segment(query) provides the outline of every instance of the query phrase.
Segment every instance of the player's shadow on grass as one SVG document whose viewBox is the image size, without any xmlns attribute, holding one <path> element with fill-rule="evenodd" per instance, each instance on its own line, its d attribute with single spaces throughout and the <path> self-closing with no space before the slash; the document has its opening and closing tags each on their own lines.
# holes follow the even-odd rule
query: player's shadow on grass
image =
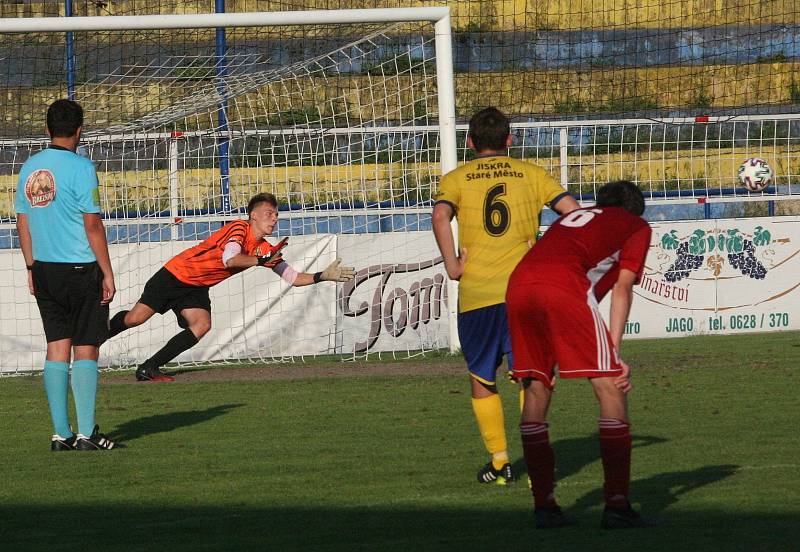
<svg viewBox="0 0 800 552">
<path fill-rule="evenodd" d="M 196 372 L 202 372 L 207 371 L 212 369 L 216 369 L 220 368 L 220 365 L 210 365 L 190 366 L 192 365 L 184 366 L 179 366 L 168 366 L 164 368 L 164 372 L 170 375 L 174 376 L 178 376 L 184 374 L 190 374 Z"/>
<path fill-rule="evenodd" d="M 632 501 L 641 503 L 643 512 L 647 514 L 657 514 L 662 512 L 679 501 L 682 496 L 702 487 L 716 483 L 734 475 L 739 467 L 738 465 L 725 464 L 705 466 L 695 470 L 667 472 L 641 480 L 633 481 L 631 485 L 631 495 Z M 602 481 L 598 481 L 598 488 L 586 494 L 575 502 L 568 510 L 574 511 L 584 511 L 602 504 L 603 500 Z"/>
<path fill-rule="evenodd" d="M 563 479 L 578 472 L 586 466 L 601 461 L 598 435 L 596 433 L 585 437 L 557 440 L 552 445 L 555 455 L 557 480 Z M 633 435 L 632 440 L 632 446 L 634 450 L 640 448 L 668 442 L 664 437 L 641 435 Z M 524 457 L 513 463 L 514 472 L 523 476 L 527 471 Z"/>
<path fill-rule="evenodd" d="M 194 410 L 174 412 L 149 416 L 131 420 L 120 425 L 111 432 L 109 436 L 124 443 L 135 440 L 146 435 L 172 431 L 176 429 L 203 423 L 219 416 L 223 415 L 236 408 L 243 406 L 243 404 L 226 404 L 212 407 L 202 410 Z"/>
</svg>

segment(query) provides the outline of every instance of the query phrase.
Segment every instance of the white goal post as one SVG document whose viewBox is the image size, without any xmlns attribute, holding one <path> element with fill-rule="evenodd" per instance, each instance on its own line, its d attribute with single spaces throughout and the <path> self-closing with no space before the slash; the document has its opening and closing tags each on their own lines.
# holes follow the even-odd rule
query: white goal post
<svg viewBox="0 0 800 552">
<path fill-rule="evenodd" d="M 12 191 L 22 162 L 48 144 L 40 129 L 48 103 L 69 95 L 83 105 L 87 116 L 80 153 L 92 159 L 97 167 L 118 291 L 111 313 L 130 306 L 138 299 L 145 281 L 173 255 L 203 239 L 226 222 L 243 216 L 248 197 L 263 191 L 274 193 L 281 203 L 280 222 L 272 238 L 291 237 L 285 256 L 298 271 L 315 272 L 338 256 L 360 272 L 355 283 L 292 288 L 267 271 L 250 270 L 212 289 L 214 327 L 199 345 L 178 358 L 179 363 L 290 360 L 317 355 L 407 354 L 456 346 L 455 292 L 443 274 L 429 226 L 432 195 L 439 177 L 457 166 L 457 153 L 450 11 L 445 7 L 247 13 L 9 19 L 0 20 L 1 65 L 10 72 L 16 101 L 26 104 L 28 115 L 5 125 L 0 133 L 0 183 Z M 35 303 L 28 293 L 12 222 L 6 222 L 0 232 L 0 303 L 0 374 L 40 370 L 44 356 L 44 338 Z M 101 349 L 101 365 L 128 366 L 142 362 L 179 330 L 169 312 L 108 342 Z M 61 40 L 67 53 L 65 78 L 53 78 L 43 65 Z"/>
</svg>

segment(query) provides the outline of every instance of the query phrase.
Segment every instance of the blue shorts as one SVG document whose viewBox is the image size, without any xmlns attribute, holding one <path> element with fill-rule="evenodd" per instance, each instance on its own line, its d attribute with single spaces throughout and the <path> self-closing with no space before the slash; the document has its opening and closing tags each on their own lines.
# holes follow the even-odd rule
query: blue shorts
<svg viewBox="0 0 800 552">
<path fill-rule="evenodd" d="M 496 385 L 496 370 L 502 363 L 503 355 L 508 355 L 508 370 L 513 368 L 513 356 L 511 350 L 511 342 L 507 319 L 505 302 L 458 314 L 458 332 L 462 350 L 472 377 L 485 384 L 490 385 Z"/>
</svg>

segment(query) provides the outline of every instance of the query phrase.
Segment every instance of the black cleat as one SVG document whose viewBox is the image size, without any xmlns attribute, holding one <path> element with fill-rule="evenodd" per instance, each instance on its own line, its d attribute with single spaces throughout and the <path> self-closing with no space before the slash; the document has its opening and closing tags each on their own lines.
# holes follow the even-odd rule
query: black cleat
<svg viewBox="0 0 800 552">
<path fill-rule="evenodd" d="M 659 520 L 651 518 L 643 517 L 629 505 L 621 508 L 613 508 L 606 506 L 603 512 L 601 520 L 601 527 L 604 529 L 624 529 L 654 527 L 660 524 Z"/>
<path fill-rule="evenodd" d="M 89 438 L 79 434 L 75 445 L 75 449 L 81 451 L 110 450 L 114 448 L 118 445 L 99 432 L 99 426 L 95 425 L 94 430 Z"/>
<path fill-rule="evenodd" d="M 570 526 L 576 524 L 576 520 L 568 516 L 563 513 L 560 507 L 557 506 L 553 507 L 545 507 L 535 508 L 534 512 L 535 516 L 536 529 L 550 529 Z"/>
<path fill-rule="evenodd" d="M 498 485 L 506 485 L 512 483 L 515 479 L 511 465 L 507 463 L 499 470 L 495 470 L 491 461 L 480 469 L 477 474 L 477 480 L 481 483 L 494 483 Z"/>
<path fill-rule="evenodd" d="M 170 382 L 174 381 L 175 378 L 161 371 L 159 367 L 154 368 L 143 365 L 136 370 L 136 381 Z"/>
<path fill-rule="evenodd" d="M 73 435 L 69 438 L 64 438 L 59 435 L 54 434 L 51 439 L 51 451 L 68 451 L 75 450 L 76 441 L 77 439 L 76 435 Z"/>
</svg>

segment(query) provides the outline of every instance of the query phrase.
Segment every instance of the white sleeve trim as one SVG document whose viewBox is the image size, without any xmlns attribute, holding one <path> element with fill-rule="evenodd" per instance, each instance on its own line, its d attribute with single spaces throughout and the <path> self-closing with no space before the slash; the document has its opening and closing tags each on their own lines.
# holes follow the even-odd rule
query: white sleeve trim
<svg viewBox="0 0 800 552">
<path fill-rule="evenodd" d="M 226 244 L 223 252 L 222 259 L 223 264 L 227 267 L 230 260 L 234 257 L 241 253 L 242 249 L 241 245 L 235 241 L 231 241 Z"/>
</svg>

